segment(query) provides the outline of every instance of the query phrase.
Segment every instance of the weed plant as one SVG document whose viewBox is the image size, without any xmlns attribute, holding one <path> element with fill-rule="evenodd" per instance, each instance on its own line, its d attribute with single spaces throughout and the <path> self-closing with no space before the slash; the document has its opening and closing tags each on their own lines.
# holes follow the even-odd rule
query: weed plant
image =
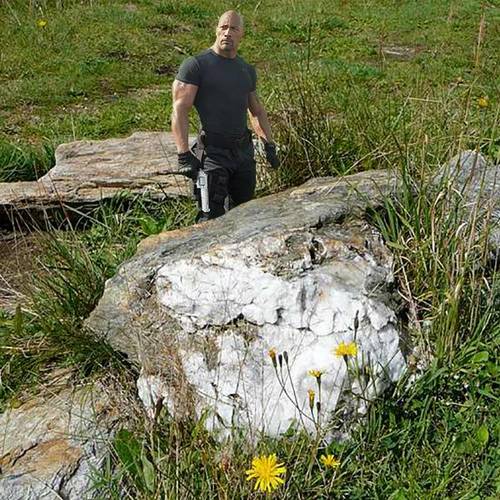
<svg viewBox="0 0 500 500">
<path fill-rule="evenodd" d="M 301 184 L 312 177 L 350 173 L 355 173 L 355 167 L 356 153 L 354 143 L 348 141 L 352 138 L 340 133 L 339 125 L 335 121 L 335 115 L 326 105 L 317 89 L 311 80 L 312 76 L 308 71 L 298 72 L 289 67 L 287 71 L 291 75 L 282 88 L 277 89 L 277 108 L 271 113 L 277 142 L 280 146 L 280 157 L 282 164 L 279 171 L 278 182 L 275 188 L 280 189 Z"/>
<path fill-rule="evenodd" d="M 204 498 L 252 498 L 252 488 L 243 475 L 256 453 L 276 453 L 287 466 L 286 485 L 273 495 L 277 498 L 435 498 L 489 498 L 497 498 L 499 485 L 496 475 L 498 461 L 499 413 L 495 393 L 498 389 L 498 312 L 490 307 L 484 310 L 486 320 L 463 345 L 461 351 L 450 364 L 432 363 L 421 377 L 410 387 L 404 387 L 406 381 L 371 407 L 365 423 L 354 431 L 350 440 L 325 446 L 303 434 L 289 434 L 278 440 L 261 439 L 256 448 L 237 438 L 222 445 L 203 429 L 203 418 L 198 422 L 175 422 L 164 412 L 155 424 L 145 428 L 139 417 L 134 430 L 121 430 L 114 440 L 114 461 L 118 468 L 111 467 L 99 474 L 95 484 L 100 490 L 100 498 Z M 324 469 L 319 460 L 324 453 L 332 453 L 341 460 L 341 466 L 334 470 Z M 490 350 L 491 342 L 496 343 L 496 350 Z"/>
</svg>

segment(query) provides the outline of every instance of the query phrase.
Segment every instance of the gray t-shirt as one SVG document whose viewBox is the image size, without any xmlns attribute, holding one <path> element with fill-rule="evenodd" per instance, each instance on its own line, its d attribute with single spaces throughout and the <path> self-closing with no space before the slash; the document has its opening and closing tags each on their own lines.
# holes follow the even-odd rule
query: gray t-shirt
<svg viewBox="0 0 500 500">
<path fill-rule="evenodd" d="M 243 135 L 247 128 L 248 95 L 256 89 L 256 72 L 254 67 L 246 62 L 239 56 L 231 59 L 220 56 L 211 49 L 207 49 L 199 54 L 187 59 L 182 63 L 176 76 L 176 80 L 199 86 L 194 105 L 199 114 L 202 126 L 204 131 L 235 137 L 239 137 Z"/>
</svg>

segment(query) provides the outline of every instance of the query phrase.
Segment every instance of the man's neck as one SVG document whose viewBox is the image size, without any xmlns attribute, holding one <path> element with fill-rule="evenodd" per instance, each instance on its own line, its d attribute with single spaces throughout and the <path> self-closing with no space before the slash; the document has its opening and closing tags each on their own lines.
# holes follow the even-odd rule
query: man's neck
<svg viewBox="0 0 500 500">
<path fill-rule="evenodd" d="M 218 45 L 213 45 L 211 48 L 216 54 L 227 59 L 232 59 L 236 58 L 237 54 L 237 50 L 226 51 L 222 51 L 216 46 Z"/>
</svg>

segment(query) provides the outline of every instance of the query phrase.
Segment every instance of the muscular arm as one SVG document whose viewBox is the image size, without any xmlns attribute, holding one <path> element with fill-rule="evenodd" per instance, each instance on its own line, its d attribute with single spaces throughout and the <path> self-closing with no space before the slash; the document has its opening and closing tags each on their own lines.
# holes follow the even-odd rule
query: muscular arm
<svg viewBox="0 0 500 500">
<path fill-rule="evenodd" d="M 182 82 L 178 80 L 174 80 L 172 88 L 173 102 L 173 109 L 171 117 L 171 126 L 178 153 L 182 153 L 189 150 L 189 142 L 188 138 L 189 128 L 189 112 L 193 105 L 198 88 L 198 86 Z"/>
<path fill-rule="evenodd" d="M 248 109 L 250 116 L 250 120 L 252 127 L 257 135 L 265 141 L 268 142 L 272 142 L 272 134 L 266 111 L 259 99 L 255 91 L 250 94 L 248 100 Z"/>
</svg>

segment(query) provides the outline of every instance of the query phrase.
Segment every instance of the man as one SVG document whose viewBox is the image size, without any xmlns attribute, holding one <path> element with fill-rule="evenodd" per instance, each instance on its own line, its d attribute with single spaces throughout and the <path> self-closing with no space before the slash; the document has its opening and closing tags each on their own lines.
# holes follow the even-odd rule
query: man
<svg viewBox="0 0 500 500">
<path fill-rule="evenodd" d="M 254 131 L 264 142 L 267 160 L 274 169 L 279 165 L 267 114 L 256 93 L 256 70 L 237 55 L 238 46 L 244 34 L 243 19 L 236 11 L 228 11 L 220 17 L 216 31 L 216 39 L 212 47 L 183 62 L 173 83 L 173 97 L 172 130 L 177 147 L 179 171 L 195 180 L 201 167 L 208 174 L 209 212 L 199 211 L 196 222 L 215 218 L 225 214 L 224 203 L 228 194 L 230 208 L 253 198 L 256 182 L 255 161 L 251 134 L 247 127 L 247 110 Z M 199 114 L 202 126 L 194 151 L 190 150 L 188 142 L 189 112 L 193 105 Z M 195 190 L 200 208 L 200 192 Z"/>
</svg>

